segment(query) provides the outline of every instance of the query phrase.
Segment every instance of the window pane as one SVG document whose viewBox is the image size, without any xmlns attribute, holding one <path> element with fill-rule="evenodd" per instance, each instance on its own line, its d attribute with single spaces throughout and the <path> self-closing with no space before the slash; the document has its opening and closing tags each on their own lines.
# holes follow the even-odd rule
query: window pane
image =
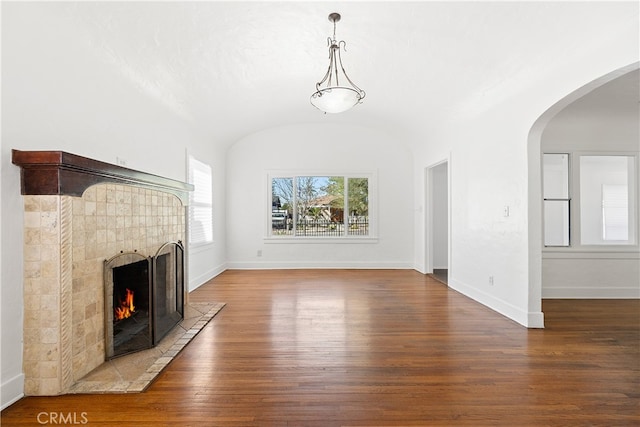
<svg viewBox="0 0 640 427">
<path fill-rule="evenodd" d="M 546 200 L 544 203 L 544 242 L 545 246 L 569 246 L 569 201 L 561 200 L 563 201 L 552 201 Z"/>
<path fill-rule="evenodd" d="M 211 173 L 210 169 L 201 169 L 203 170 L 193 169 L 193 175 L 192 182 L 194 186 L 194 190 L 192 194 L 192 201 L 199 203 L 211 204 L 212 192 L 212 188 Z"/>
<path fill-rule="evenodd" d="M 213 233 L 211 221 L 212 215 L 212 206 L 202 206 L 192 205 L 191 208 L 190 231 L 190 243 L 194 244 L 198 244 L 210 242 L 213 240 Z"/>
<path fill-rule="evenodd" d="M 271 221 L 272 235 L 293 235 L 293 223 L 292 219 L 293 207 L 293 178 L 288 177 L 286 178 L 272 178 Z"/>
<path fill-rule="evenodd" d="M 296 208 L 295 227 L 297 236 L 342 236 L 344 232 L 343 220 L 344 200 L 344 177 L 314 176 L 301 176 L 296 178 Z"/>
<path fill-rule="evenodd" d="M 629 239 L 629 231 L 628 222 L 629 218 L 628 211 L 628 186 L 624 185 L 612 185 L 604 184 L 602 188 L 603 224 L 603 239 L 608 241 L 611 240 L 619 240 L 624 241 Z"/>
<path fill-rule="evenodd" d="M 569 154 L 543 154 L 543 199 L 569 199 L 569 166 L 568 162 L 569 158 Z"/>
<path fill-rule="evenodd" d="M 628 218 L 636 218 L 633 210 L 634 202 L 628 199 L 635 192 L 631 190 L 635 174 L 633 168 L 634 158 L 630 156 L 580 156 L 580 212 L 581 244 L 626 244 L 633 243 L 632 236 L 636 233 L 631 228 L 632 222 Z"/>
<path fill-rule="evenodd" d="M 348 234 L 353 235 L 368 235 L 369 219 L 369 190 L 367 178 L 348 178 L 348 195 L 349 223 Z"/>
<path fill-rule="evenodd" d="M 203 244 L 213 242 L 212 176 L 212 172 L 211 168 L 208 164 L 201 162 L 190 156 L 189 159 L 189 182 L 194 185 L 194 190 L 190 193 L 189 216 L 189 244 Z"/>
</svg>

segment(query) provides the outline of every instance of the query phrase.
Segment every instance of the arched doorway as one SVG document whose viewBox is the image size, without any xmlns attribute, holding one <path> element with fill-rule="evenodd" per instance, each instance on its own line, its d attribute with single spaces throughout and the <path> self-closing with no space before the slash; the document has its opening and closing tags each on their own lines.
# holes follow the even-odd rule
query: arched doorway
<svg viewBox="0 0 640 427">
<path fill-rule="evenodd" d="M 528 163 L 529 193 L 528 197 L 529 207 L 529 303 L 530 311 L 541 311 L 543 292 L 543 233 L 542 176 L 541 151 L 543 134 L 549 123 L 557 114 L 571 104 L 598 88 L 639 68 L 639 64 L 637 62 L 607 74 L 597 79 L 569 94 L 545 111 L 536 121 L 530 130 L 528 137 Z"/>
</svg>

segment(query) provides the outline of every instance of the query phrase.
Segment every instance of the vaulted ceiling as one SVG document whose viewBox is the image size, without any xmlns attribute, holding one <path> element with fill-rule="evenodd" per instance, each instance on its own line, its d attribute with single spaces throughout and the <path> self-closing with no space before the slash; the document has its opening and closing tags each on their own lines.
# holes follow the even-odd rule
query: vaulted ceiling
<svg viewBox="0 0 640 427">
<path fill-rule="evenodd" d="M 428 136 L 430 128 L 445 121 L 473 115 L 517 93 L 541 77 L 552 75 L 556 66 L 570 56 L 582 54 L 638 21 L 635 2 L 620 4 L 608 2 L 235 2 L 107 2 L 43 3 L 22 6 L 31 16 L 17 23 L 26 36 L 11 43 L 24 43 L 26 57 L 35 43 L 52 57 L 38 65 L 55 75 L 83 66 L 81 57 L 89 57 L 103 69 L 94 75 L 96 86 L 108 75 L 117 75 L 140 92 L 188 122 L 213 141 L 228 146 L 244 136 L 263 129 L 287 124 L 329 122 L 362 125 L 394 133 L 408 142 L 418 142 Z M 324 115 L 309 104 L 309 97 L 327 68 L 327 38 L 334 30 L 326 15 L 335 11 L 343 16 L 337 27 L 337 39 L 347 41 L 343 61 L 349 76 L 368 93 L 363 104 L 341 115 Z"/>
</svg>

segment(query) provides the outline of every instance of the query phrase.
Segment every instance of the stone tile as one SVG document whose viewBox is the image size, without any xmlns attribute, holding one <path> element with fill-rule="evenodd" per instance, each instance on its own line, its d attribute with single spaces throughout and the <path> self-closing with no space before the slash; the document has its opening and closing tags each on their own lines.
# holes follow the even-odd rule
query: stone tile
<svg viewBox="0 0 640 427">
<path fill-rule="evenodd" d="M 60 245 L 40 245 L 41 256 L 41 260 L 46 261 L 53 261 L 59 264 L 60 260 Z"/>
<path fill-rule="evenodd" d="M 80 198 L 75 197 L 73 198 L 72 207 L 72 211 L 74 216 L 77 216 L 84 215 L 84 201 Z"/>
<path fill-rule="evenodd" d="M 38 196 L 26 195 L 27 196 L 23 196 L 24 207 L 24 211 L 27 212 L 40 212 L 41 210 L 41 201 L 42 197 Z"/>
<path fill-rule="evenodd" d="M 56 328 L 41 328 L 40 332 L 41 338 L 41 342 L 45 344 L 54 344 L 58 343 L 59 338 L 58 333 L 58 329 Z"/>
<path fill-rule="evenodd" d="M 42 228 L 40 231 L 40 240 L 41 244 L 60 244 L 60 235 L 59 230 L 55 229 Z"/>
<path fill-rule="evenodd" d="M 26 245 L 30 245 L 34 244 L 39 245 L 41 244 L 41 237 L 40 228 L 26 228 L 25 226 L 24 233 L 24 244 Z"/>
<path fill-rule="evenodd" d="M 97 213 L 97 203 L 94 201 L 85 201 L 84 206 L 84 215 L 87 216 L 95 216 Z"/>
<path fill-rule="evenodd" d="M 106 196 L 107 190 L 107 186 L 105 185 L 99 185 L 95 187 L 96 189 L 96 201 L 99 202 L 106 202 L 107 198 Z"/>
<path fill-rule="evenodd" d="M 59 278 L 60 274 L 60 266 L 58 262 L 54 261 L 41 261 L 41 277 L 51 279 L 55 279 Z"/>
<path fill-rule="evenodd" d="M 41 259 L 41 245 L 24 245 L 23 253 L 25 262 L 26 261 L 40 261 Z"/>
<path fill-rule="evenodd" d="M 103 363 L 84 377 L 80 383 L 85 382 L 114 382 L 121 378 L 118 371 L 113 364 L 109 363 Z"/>
<path fill-rule="evenodd" d="M 57 212 L 44 211 L 46 212 L 41 212 L 40 217 L 41 215 L 40 222 L 40 227 L 45 228 L 51 230 L 59 230 L 59 216 Z"/>
<path fill-rule="evenodd" d="M 163 356 L 157 359 L 155 363 L 156 364 L 164 366 L 168 365 L 173 359 L 173 357 L 169 357 L 165 355 L 163 355 Z"/>
<path fill-rule="evenodd" d="M 143 391 L 150 385 L 150 381 L 138 381 L 131 383 L 127 390 L 127 393 L 138 393 Z"/>
<path fill-rule="evenodd" d="M 41 222 L 41 214 L 38 210 L 34 212 L 25 212 L 24 215 L 24 227 L 29 228 L 40 228 Z"/>
<path fill-rule="evenodd" d="M 166 365 L 154 364 L 147 369 L 147 372 L 160 373 L 165 366 Z"/>
<path fill-rule="evenodd" d="M 40 379 L 39 383 L 39 389 L 38 387 L 39 394 L 46 395 L 56 395 L 61 392 L 60 385 L 60 380 L 56 378 L 50 378 L 45 379 Z"/>
<path fill-rule="evenodd" d="M 172 357 L 172 358 L 176 356 L 179 352 L 180 351 L 173 350 L 169 350 L 167 351 L 163 354 L 168 357 Z"/>
<path fill-rule="evenodd" d="M 105 392 L 112 393 L 125 393 L 131 386 L 131 382 L 126 381 L 123 381 L 114 383 L 108 385 Z"/>
<path fill-rule="evenodd" d="M 50 361 L 46 362 L 39 362 L 39 374 L 41 378 L 57 378 L 59 373 L 58 370 L 58 361 Z"/>
<path fill-rule="evenodd" d="M 52 195 L 48 196 L 40 196 L 41 212 L 56 212 L 59 210 L 60 202 L 60 198 L 57 196 Z"/>
<path fill-rule="evenodd" d="M 85 191 L 82 196 L 82 198 L 86 201 L 91 201 L 95 202 L 97 199 L 97 188 L 96 186 L 92 186 L 85 190 Z"/>
</svg>

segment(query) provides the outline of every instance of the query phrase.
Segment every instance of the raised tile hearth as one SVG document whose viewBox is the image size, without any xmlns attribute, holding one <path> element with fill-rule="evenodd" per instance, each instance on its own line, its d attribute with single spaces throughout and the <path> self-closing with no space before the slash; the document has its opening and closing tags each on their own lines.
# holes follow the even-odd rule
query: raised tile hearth
<svg viewBox="0 0 640 427">
<path fill-rule="evenodd" d="M 166 336 L 158 346 L 136 353 L 109 360 L 98 367 L 77 382 L 70 388 L 69 393 L 135 393 L 144 391 L 180 352 L 209 322 L 224 307 L 225 303 L 191 303 L 185 309 L 184 320 Z"/>
</svg>

